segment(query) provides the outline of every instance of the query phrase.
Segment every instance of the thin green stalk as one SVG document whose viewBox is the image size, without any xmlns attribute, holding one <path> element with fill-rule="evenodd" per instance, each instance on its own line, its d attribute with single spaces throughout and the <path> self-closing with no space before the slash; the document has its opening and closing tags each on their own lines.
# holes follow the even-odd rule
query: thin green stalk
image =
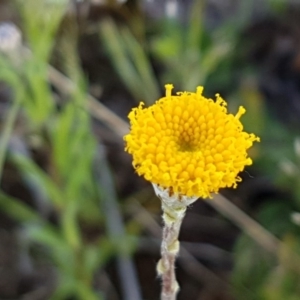
<svg viewBox="0 0 300 300">
<path fill-rule="evenodd" d="M 4 164 L 6 153 L 7 147 L 11 134 L 13 130 L 15 121 L 17 117 L 21 104 L 20 100 L 17 96 L 7 116 L 7 119 L 4 125 L 3 131 L 1 136 L 0 145 L 0 181 L 1 183 Z"/>
</svg>

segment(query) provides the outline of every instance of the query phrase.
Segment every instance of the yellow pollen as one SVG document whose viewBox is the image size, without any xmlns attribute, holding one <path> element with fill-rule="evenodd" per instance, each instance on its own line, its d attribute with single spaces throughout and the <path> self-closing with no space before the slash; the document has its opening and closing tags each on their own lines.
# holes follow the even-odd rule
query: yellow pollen
<svg viewBox="0 0 300 300">
<path fill-rule="evenodd" d="M 220 188 L 237 186 L 241 179 L 238 175 L 246 165 L 250 165 L 252 161 L 248 156 L 247 151 L 259 138 L 254 135 L 243 131 L 243 126 L 239 119 L 247 111 L 241 106 L 235 116 L 227 112 L 226 102 L 217 93 L 215 101 L 206 98 L 202 95 L 203 87 L 197 87 L 196 93 L 182 92 L 172 95 L 173 84 L 167 84 L 165 97 L 161 98 L 152 106 L 145 108 L 143 102 L 129 113 L 130 131 L 124 138 L 126 145 L 125 150 L 133 156 L 133 165 L 139 175 L 152 182 L 166 188 L 171 188 L 176 193 L 189 196 L 211 197 L 211 193 L 218 192 Z"/>
<path fill-rule="evenodd" d="M 203 91 L 203 87 L 202 86 L 198 86 L 196 90 L 196 94 L 199 96 L 201 96 Z"/>
<path fill-rule="evenodd" d="M 171 97 L 171 93 L 173 88 L 173 85 L 171 84 L 167 84 L 165 85 L 166 93 L 166 97 Z"/>
</svg>

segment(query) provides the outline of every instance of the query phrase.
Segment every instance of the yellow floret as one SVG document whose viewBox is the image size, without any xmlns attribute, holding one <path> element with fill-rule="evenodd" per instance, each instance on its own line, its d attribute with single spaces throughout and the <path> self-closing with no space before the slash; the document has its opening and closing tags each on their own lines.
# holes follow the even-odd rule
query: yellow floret
<svg viewBox="0 0 300 300">
<path fill-rule="evenodd" d="M 165 188 L 171 188 L 176 193 L 188 196 L 211 197 L 211 193 L 216 193 L 222 187 L 236 187 L 240 179 L 237 174 L 247 165 L 251 165 L 252 161 L 248 156 L 247 151 L 252 145 L 254 141 L 260 141 L 254 134 L 249 134 L 243 131 L 243 127 L 239 119 L 247 111 L 241 106 L 236 115 L 228 114 L 225 101 L 217 93 L 215 102 L 211 99 L 207 99 L 202 95 L 203 87 L 197 87 L 196 93 L 181 92 L 176 95 L 171 94 L 173 86 L 169 84 L 166 86 L 166 96 L 160 99 L 152 106 L 145 108 L 143 102 L 129 113 L 129 118 L 131 126 L 130 133 L 124 137 L 126 144 L 125 150 L 133 156 L 133 165 L 139 175 L 144 176 L 148 180 Z"/>
</svg>

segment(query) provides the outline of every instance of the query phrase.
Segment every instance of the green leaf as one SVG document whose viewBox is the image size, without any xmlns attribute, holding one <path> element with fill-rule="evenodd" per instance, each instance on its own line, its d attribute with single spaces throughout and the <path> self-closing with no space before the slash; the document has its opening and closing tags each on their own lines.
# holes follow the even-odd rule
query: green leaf
<svg viewBox="0 0 300 300">
<path fill-rule="evenodd" d="M 114 243 L 108 239 L 104 238 L 102 238 L 94 244 L 88 245 L 84 248 L 84 267 L 87 272 L 92 275 L 96 271 L 104 265 L 112 256 L 116 254 L 117 250 L 115 249 L 117 249 Z"/>
<path fill-rule="evenodd" d="M 101 22 L 100 30 L 101 36 L 104 42 L 108 52 L 117 72 L 129 90 L 136 99 L 140 101 L 143 100 L 145 103 L 150 104 L 159 97 L 159 88 L 153 72 L 152 67 L 146 54 L 141 45 L 129 31 L 125 29 L 119 30 L 117 26 L 109 19 L 107 19 Z"/>
<path fill-rule="evenodd" d="M 6 214 L 17 221 L 22 222 L 28 223 L 29 222 L 36 222 L 43 223 L 44 221 L 36 211 L 35 211 L 27 205 L 22 202 L 20 200 L 5 194 L 1 193 L 0 194 L 0 205 L 1 211 L 5 212 Z"/>
<path fill-rule="evenodd" d="M 60 208 L 64 206 L 64 200 L 65 202 L 64 196 L 56 185 L 46 173 L 42 170 L 32 161 L 28 158 L 22 155 L 18 154 L 11 154 L 10 157 L 13 162 L 20 170 L 23 176 L 26 176 L 26 178 L 34 183 L 37 188 L 40 188 L 41 193 L 45 195 L 47 199 L 57 207 Z"/>
<path fill-rule="evenodd" d="M 28 225 L 26 227 L 26 231 L 30 240 L 40 244 L 47 247 L 47 251 L 49 251 L 49 255 L 56 265 L 59 267 L 60 271 L 65 273 L 70 276 L 74 276 L 75 272 L 75 260 L 74 253 L 63 236 L 60 232 L 58 228 L 55 228 L 51 226 L 44 226 Z"/>
<path fill-rule="evenodd" d="M 79 208 L 77 202 L 73 201 L 69 201 L 67 209 L 62 212 L 61 223 L 62 230 L 64 235 L 64 238 L 73 250 L 75 252 L 79 249 L 82 244 L 81 235 L 79 225 L 77 219 L 78 212 Z"/>
</svg>

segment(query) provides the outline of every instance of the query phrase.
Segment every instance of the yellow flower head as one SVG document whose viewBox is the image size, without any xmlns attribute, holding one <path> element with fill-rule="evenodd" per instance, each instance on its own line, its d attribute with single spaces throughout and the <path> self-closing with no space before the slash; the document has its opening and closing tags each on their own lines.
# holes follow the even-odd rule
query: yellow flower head
<svg viewBox="0 0 300 300">
<path fill-rule="evenodd" d="M 243 170 L 246 165 L 251 165 L 252 161 L 247 154 L 247 150 L 252 146 L 253 142 L 260 139 L 253 134 L 249 134 L 243 131 L 243 126 L 239 120 L 245 109 L 241 106 L 236 115 L 227 114 L 226 103 L 217 93 L 215 102 L 211 99 L 207 99 L 202 95 L 203 87 L 198 87 L 196 93 L 180 92 L 175 96 L 171 94 L 173 86 L 169 84 L 166 86 L 166 96 L 160 99 L 152 106 L 144 109 L 144 103 L 140 103 L 139 107 L 133 109 L 129 115 L 131 127 L 130 133 L 125 136 L 126 146 L 125 150 L 133 156 L 133 165 L 139 175 L 142 175 L 148 180 L 165 188 L 169 188 L 176 193 L 188 196 L 211 197 L 211 193 L 215 192 L 224 187 L 236 187 L 241 178 L 236 175 Z"/>
</svg>

